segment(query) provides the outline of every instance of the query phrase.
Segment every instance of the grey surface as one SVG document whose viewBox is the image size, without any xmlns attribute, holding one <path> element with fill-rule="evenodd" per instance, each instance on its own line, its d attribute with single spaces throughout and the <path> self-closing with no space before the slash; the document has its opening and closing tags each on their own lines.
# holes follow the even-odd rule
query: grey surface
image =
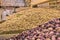
<svg viewBox="0 0 60 40">
<path fill-rule="evenodd" d="M 25 6 L 25 1 L 23 0 L 2 0 L 1 3 L 2 1 L 1 6 Z"/>
</svg>

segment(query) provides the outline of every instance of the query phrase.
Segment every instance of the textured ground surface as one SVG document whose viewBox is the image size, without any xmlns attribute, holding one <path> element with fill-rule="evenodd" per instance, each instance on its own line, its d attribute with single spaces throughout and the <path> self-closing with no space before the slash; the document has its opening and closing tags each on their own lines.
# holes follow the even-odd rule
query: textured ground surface
<svg viewBox="0 0 60 40">
<path fill-rule="evenodd" d="M 1 24 L 0 25 L 0 34 L 4 36 L 6 37 L 8 34 L 15 34 L 20 33 L 25 30 L 30 29 L 37 27 L 37 25 L 43 24 L 44 23 L 50 20 L 55 18 L 59 18 L 60 16 L 60 12 L 59 11 L 55 9 L 51 9 L 41 8 L 28 8 L 28 9 L 18 12 L 15 14 L 11 15 L 7 17 L 7 21 Z M 13 35 L 8 35 L 11 36 Z M 3 34 L 4 34 L 5 35 L 3 35 Z"/>
</svg>

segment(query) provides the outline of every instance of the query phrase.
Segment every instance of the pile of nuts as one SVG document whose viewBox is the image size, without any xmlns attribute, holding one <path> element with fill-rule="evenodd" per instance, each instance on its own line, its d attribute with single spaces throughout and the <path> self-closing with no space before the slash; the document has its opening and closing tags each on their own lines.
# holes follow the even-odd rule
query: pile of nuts
<svg viewBox="0 0 60 40">
<path fill-rule="evenodd" d="M 23 32 L 17 36 L 16 37 L 12 37 L 8 39 L 5 40 L 60 40 L 60 18 L 56 18 L 58 19 L 54 19 L 44 24 L 40 25 L 37 27 Z"/>
</svg>

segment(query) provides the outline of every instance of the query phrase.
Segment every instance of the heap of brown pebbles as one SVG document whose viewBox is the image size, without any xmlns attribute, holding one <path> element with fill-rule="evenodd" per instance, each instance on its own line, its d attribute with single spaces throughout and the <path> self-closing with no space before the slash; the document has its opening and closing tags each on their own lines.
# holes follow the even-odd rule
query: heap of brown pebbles
<svg viewBox="0 0 60 40">
<path fill-rule="evenodd" d="M 15 37 L 12 37 L 6 40 L 60 40 L 60 18 L 56 18 L 58 19 L 54 19 L 44 24 L 40 25 L 37 27 L 33 29 L 22 32 L 22 33 Z"/>
</svg>

